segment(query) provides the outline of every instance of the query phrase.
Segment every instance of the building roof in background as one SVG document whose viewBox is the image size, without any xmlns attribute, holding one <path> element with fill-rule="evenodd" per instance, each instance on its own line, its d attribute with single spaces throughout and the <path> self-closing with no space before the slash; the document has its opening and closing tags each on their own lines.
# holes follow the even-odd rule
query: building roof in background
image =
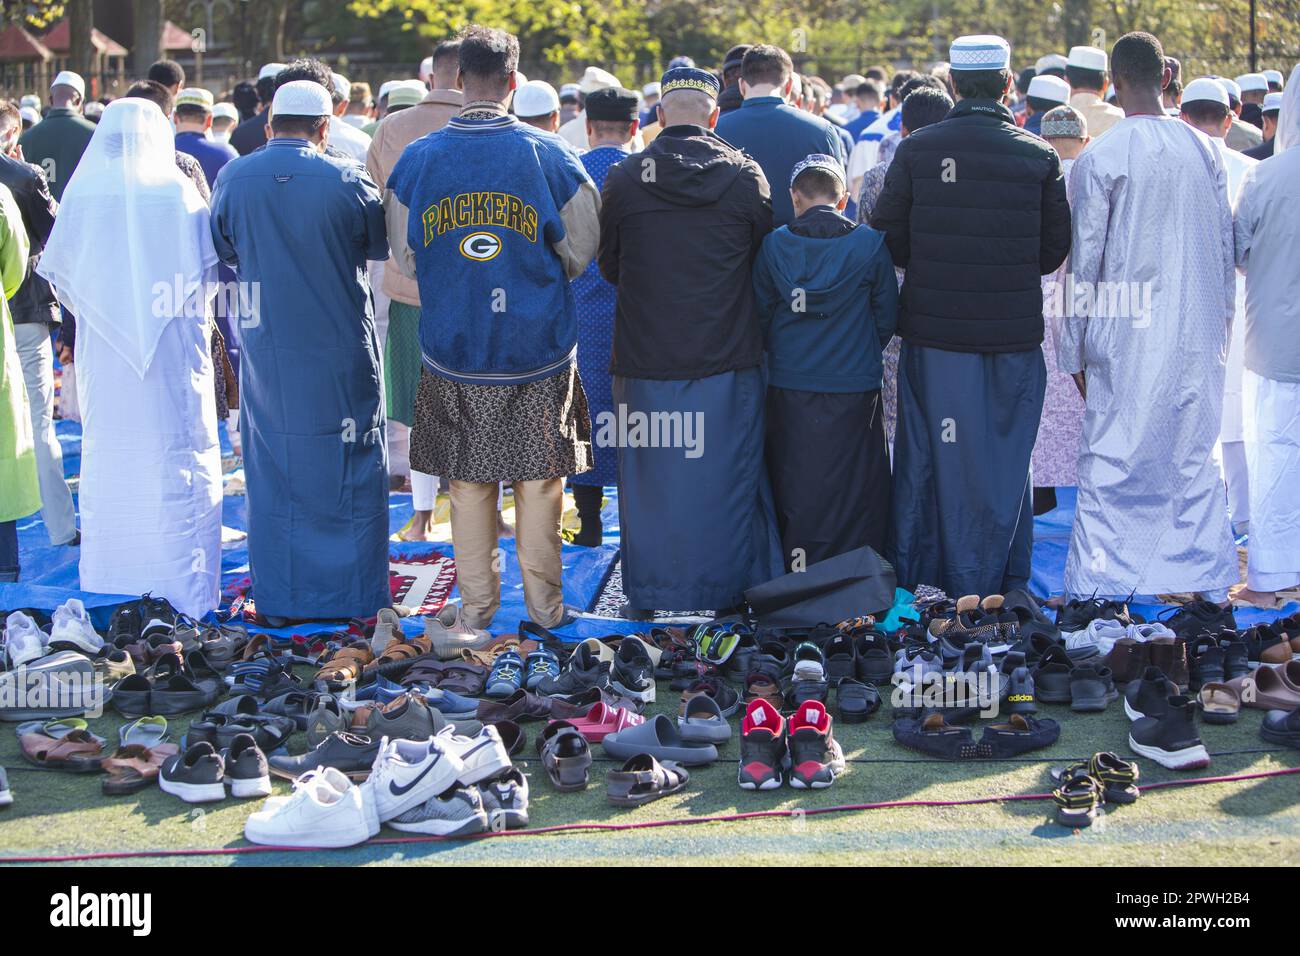
<svg viewBox="0 0 1300 956">
<path fill-rule="evenodd" d="M 0 33 L 0 63 L 47 62 L 54 58 L 54 54 L 49 48 L 20 25 L 12 23 Z"/>
</svg>

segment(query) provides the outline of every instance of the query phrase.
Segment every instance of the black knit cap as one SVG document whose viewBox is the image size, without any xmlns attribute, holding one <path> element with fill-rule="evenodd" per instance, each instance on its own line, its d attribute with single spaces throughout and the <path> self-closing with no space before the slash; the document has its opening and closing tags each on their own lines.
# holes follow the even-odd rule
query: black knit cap
<svg viewBox="0 0 1300 956">
<path fill-rule="evenodd" d="M 587 118 L 593 121 L 607 121 L 630 122 L 638 117 L 638 98 L 634 92 L 621 88 L 608 88 L 595 91 L 587 95 L 585 106 Z"/>
</svg>

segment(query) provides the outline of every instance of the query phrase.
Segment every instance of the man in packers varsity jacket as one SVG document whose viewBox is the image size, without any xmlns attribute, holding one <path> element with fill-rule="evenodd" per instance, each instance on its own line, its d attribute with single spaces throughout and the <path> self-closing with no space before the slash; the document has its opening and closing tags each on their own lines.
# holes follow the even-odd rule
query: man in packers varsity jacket
<svg viewBox="0 0 1300 956">
<path fill-rule="evenodd" d="M 516 83 L 518 40 L 501 31 L 471 26 L 461 38 L 458 79 L 465 106 L 445 127 L 407 146 L 388 179 L 385 201 L 396 267 L 418 282 L 421 306 L 420 337 L 424 365 L 411 441 L 411 467 L 450 479 L 452 532 L 462 604 L 462 620 L 434 626 L 434 648 L 470 647 L 486 642 L 486 630 L 500 604 L 496 501 L 498 482 L 513 483 L 516 513 L 516 544 L 530 620 L 550 629 L 567 621 L 561 590 L 560 531 L 563 479 L 591 468 L 590 421 L 575 362 L 577 328 L 575 303 L 569 280 L 581 274 L 596 253 L 600 197 L 575 153 L 557 138 L 518 122 L 505 108 Z"/>
</svg>

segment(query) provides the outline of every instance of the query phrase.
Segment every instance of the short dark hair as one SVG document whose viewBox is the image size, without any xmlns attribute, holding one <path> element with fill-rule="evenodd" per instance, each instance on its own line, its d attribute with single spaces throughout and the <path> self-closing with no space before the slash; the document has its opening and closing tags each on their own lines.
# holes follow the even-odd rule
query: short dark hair
<svg viewBox="0 0 1300 956">
<path fill-rule="evenodd" d="M 260 100 L 260 96 L 253 84 L 247 81 L 241 81 L 235 85 L 230 94 L 230 101 L 238 112 L 241 118 L 247 118 L 253 115 Z"/>
<path fill-rule="evenodd" d="M 454 38 L 442 41 L 436 45 L 431 57 L 434 74 L 445 72 L 452 67 L 459 68 L 459 55 L 461 43 L 459 39 Z"/>
<path fill-rule="evenodd" d="M 1164 54 L 1159 40 L 1150 33 L 1137 31 L 1126 34 L 1116 41 L 1111 53 L 1110 62 L 1113 75 L 1122 79 L 1125 85 L 1136 85 L 1153 84 L 1160 88 L 1165 67 Z"/>
<path fill-rule="evenodd" d="M 793 63 L 787 52 L 777 46 L 766 44 L 759 44 L 751 47 L 745 54 L 742 62 L 741 77 L 749 86 L 767 84 L 782 87 L 793 71 Z"/>
<path fill-rule="evenodd" d="M 631 139 L 631 121 L 613 120 L 589 120 L 593 130 L 603 137 L 627 139 Z"/>
<path fill-rule="evenodd" d="M 146 79 L 157 82 L 164 86 L 184 86 L 186 75 L 182 66 L 175 61 L 164 59 L 152 64 L 148 69 Z"/>
<path fill-rule="evenodd" d="M 909 69 L 896 71 L 889 83 L 889 92 L 892 97 L 897 98 L 904 85 L 919 75 L 917 72 Z"/>
<path fill-rule="evenodd" d="M 1037 75 L 1034 67 L 1027 67 L 1018 73 L 1016 79 L 1016 88 L 1022 95 L 1026 93 L 1033 78 Z"/>
<path fill-rule="evenodd" d="M 901 106 L 901 124 L 911 133 L 944 119 L 952 109 L 954 105 L 952 100 L 943 89 L 924 86 L 907 95 Z"/>
<path fill-rule="evenodd" d="M 1026 102 L 1035 114 L 1044 113 L 1064 104 L 1059 102 L 1038 97 L 1026 97 Z"/>
<path fill-rule="evenodd" d="M 866 69 L 863 74 L 866 79 L 874 79 L 878 81 L 883 85 L 888 77 L 888 73 L 885 67 L 881 66 L 873 66 Z"/>
<path fill-rule="evenodd" d="M 479 25 L 471 25 L 462 32 L 459 38 L 458 63 L 460 72 L 466 76 L 505 84 L 510 72 L 517 69 L 519 54 L 518 40 L 507 32 Z"/>
<path fill-rule="evenodd" d="M 874 96 L 878 101 L 883 100 L 884 92 L 883 84 L 880 81 L 872 79 L 866 79 L 854 89 L 854 96 L 859 97 Z"/>
<path fill-rule="evenodd" d="M 297 136 L 308 138 L 314 138 L 328 125 L 329 117 L 325 116 L 307 116 L 287 114 L 283 115 L 273 114 L 270 123 L 273 134 Z"/>
<path fill-rule="evenodd" d="M 1165 56 L 1165 66 L 1170 69 L 1171 77 L 1171 84 L 1175 82 L 1179 82 L 1181 77 L 1181 63 L 1177 58 L 1170 56 Z"/>
<path fill-rule="evenodd" d="M 796 177 L 791 188 L 809 200 L 830 199 L 832 204 L 837 203 L 846 190 L 842 180 L 825 169 L 812 167 L 805 170 Z"/>
<path fill-rule="evenodd" d="M 1197 100 L 1181 103 L 1180 110 L 1197 125 L 1204 125 L 1221 123 L 1228 115 L 1230 111 L 1229 107 L 1217 102 L 1206 100 Z"/>
<path fill-rule="evenodd" d="M 158 105 L 164 114 L 170 116 L 173 110 L 174 100 L 171 92 L 165 85 L 153 80 L 142 80 L 134 83 L 124 94 L 124 98 L 139 98 L 151 101 Z"/>
<path fill-rule="evenodd" d="M 1106 73 L 1102 71 L 1067 65 L 1066 70 L 1066 79 L 1072 89 L 1079 89 L 1100 92 L 1105 85 Z"/>
<path fill-rule="evenodd" d="M 914 92 L 923 88 L 928 88 L 947 92 L 947 88 L 939 77 L 929 74 L 920 74 L 914 76 L 909 80 L 898 90 L 897 95 L 899 102 L 903 102 Z"/>
<path fill-rule="evenodd" d="M 323 61 L 313 58 L 300 58 L 292 61 L 275 76 L 275 85 L 277 90 L 288 82 L 299 81 L 309 81 L 319 83 L 333 98 L 334 92 L 331 71 Z"/>
<path fill-rule="evenodd" d="M 255 88 L 258 100 L 262 104 L 268 105 L 272 102 L 277 85 L 276 76 L 267 76 L 258 78 L 255 83 Z"/>
<path fill-rule="evenodd" d="M 186 103 L 178 106 L 174 110 L 176 119 L 197 122 L 202 122 L 205 117 L 211 115 L 211 111 L 201 106 Z"/>
<path fill-rule="evenodd" d="M 1000 99 L 1003 95 L 1011 76 L 1008 70 L 954 70 L 951 74 L 955 89 L 962 99 Z"/>
</svg>

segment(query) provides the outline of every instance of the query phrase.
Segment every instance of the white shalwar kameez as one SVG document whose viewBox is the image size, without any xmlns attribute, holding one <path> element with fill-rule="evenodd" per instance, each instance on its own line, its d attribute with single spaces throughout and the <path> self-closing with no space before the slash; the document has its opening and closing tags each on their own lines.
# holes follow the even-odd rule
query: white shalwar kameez
<svg viewBox="0 0 1300 956">
<path fill-rule="evenodd" d="M 1058 366 L 1067 373 L 1085 371 L 1087 394 L 1078 470 L 1078 501 L 1065 575 L 1066 594 L 1113 596 L 1197 591 L 1219 600 L 1239 578 L 1223 483 L 1213 452 L 1221 426 L 1226 351 L 1235 290 L 1232 227 L 1224 167 L 1211 140 L 1181 121 L 1162 115 L 1126 117 L 1084 150 L 1073 166 L 1070 187 L 1074 234 L 1068 274 L 1074 286 L 1059 327 Z"/>
<path fill-rule="evenodd" d="M 1238 198 L 1235 219 L 1237 265 L 1246 275 L 1245 365 L 1243 388 L 1246 413 L 1245 438 L 1250 481 L 1251 521 L 1247 552 L 1247 587 L 1256 592 L 1273 592 L 1300 586 L 1300 255 L 1300 68 L 1293 69 L 1280 112 L 1273 157 L 1248 170 Z"/>
<path fill-rule="evenodd" d="M 197 617 L 219 606 L 221 475 L 210 346 L 209 290 L 215 291 L 216 257 L 210 234 L 208 208 L 191 182 L 176 169 L 171 126 L 155 104 L 142 99 L 120 99 L 108 106 L 63 198 L 57 222 L 38 266 L 77 320 L 75 365 L 83 420 L 80 583 L 85 591 L 127 595 L 148 593 L 167 598 L 179 611 Z"/>
</svg>

